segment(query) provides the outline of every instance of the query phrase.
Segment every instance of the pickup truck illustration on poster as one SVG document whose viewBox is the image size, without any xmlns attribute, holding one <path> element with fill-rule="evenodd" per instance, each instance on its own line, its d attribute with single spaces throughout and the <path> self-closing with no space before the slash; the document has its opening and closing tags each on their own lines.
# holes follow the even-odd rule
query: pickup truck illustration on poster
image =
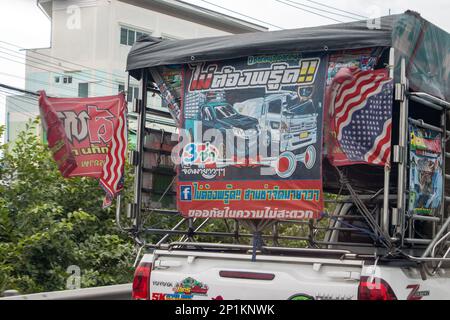
<svg viewBox="0 0 450 320">
<path fill-rule="evenodd" d="M 287 55 L 258 56 L 212 63 L 187 64 L 183 69 L 183 87 L 181 129 L 188 138 L 182 149 L 178 180 L 178 207 L 183 215 L 189 217 L 255 219 L 304 219 L 317 218 L 323 208 L 321 170 L 323 104 L 327 58 L 321 55 L 302 56 L 291 54 Z"/>
</svg>

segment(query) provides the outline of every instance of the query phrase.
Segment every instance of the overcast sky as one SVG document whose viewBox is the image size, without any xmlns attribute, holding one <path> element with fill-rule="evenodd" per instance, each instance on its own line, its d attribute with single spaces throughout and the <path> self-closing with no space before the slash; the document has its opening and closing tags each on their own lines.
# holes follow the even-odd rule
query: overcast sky
<svg viewBox="0 0 450 320">
<path fill-rule="evenodd" d="M 10 42 L 24 48 L 48 47 L 50 43 L 50 23 L 48 19 L 36 6 L 36 0 L 0 0 L 0 41 Z M 186 0 L 184 1 L 248 20 L 244 17 L 209 4 L 207 2 L 213 3 L 282 28 L 293 28 L 315 26 L 335 23 L 334 20 L 300 10 L 282 3 L 290 0 Z M 316 0 L 291 0 L 306 5 L 337 13 L 338 12 L 327 7 L 318 5 L 317 3 L 323 4 L 363 16 L 384 15 L 401 13 L 408 9 L 420 12 L 424 18 L 450 32 L 450 0 L 434 0 L 430 1 L 418 0 Z M 2 53 L 6 47 L 10 49 L 15 48 L 0 42 L 0 83 L 4 83 L 19 87 L 24 87 L 24 65 L 3 59 L 11 57 Z M 342 21 L 351 21 L 351 19 L 337 15 L 332 15 L 328 12 L 316 11 L 306 7 L 301 7 L 305 10 L 309 10 Z M 4 94 L 0 92 L 0 124 L 4 124 Z M 269 26 L 273 31 L 278 28 Z M 338 13 L 345 15 L 350 15 L 343 12 Z M 252 21 L 258 24 L 262 22 Z"/>
</svg>

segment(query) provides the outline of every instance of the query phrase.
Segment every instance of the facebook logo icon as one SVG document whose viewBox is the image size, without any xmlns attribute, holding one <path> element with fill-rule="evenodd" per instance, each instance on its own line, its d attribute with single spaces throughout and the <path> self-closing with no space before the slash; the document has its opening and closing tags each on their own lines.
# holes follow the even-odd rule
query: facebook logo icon
<svg viewBox="0 0 450 320">
<path fill-rule="evenodd" d="M 181 186 L 180 189 L 181 189 L 180 192 L 181 201 L 191 201 L 192 199 L 192 186 Z"/>
</svg>

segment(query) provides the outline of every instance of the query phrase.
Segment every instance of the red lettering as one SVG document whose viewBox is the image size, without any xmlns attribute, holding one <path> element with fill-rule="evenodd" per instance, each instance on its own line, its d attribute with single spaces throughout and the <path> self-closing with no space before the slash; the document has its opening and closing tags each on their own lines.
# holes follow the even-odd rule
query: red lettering
<svg viewBox="0 0 450 320">
<path fill-rule="evenodd" d="M 152 300 L 166 300 L 165 298 L 165 294 L 159 293 L 152 293 Z"/>
<path fill-rule="evenodd" d="M 88 106 L 88 112 L 90 120 L 89 123 L 89 135 L 91 143 L 104 143 L 106 144 L 111 141 L 113 133 L 114 125 L 112 119 L 114 119 L 114 115 L 109 111 L 105 109 L 100 109 L 96 106 Z"/>
<path fill-rule="evenodd" d="M 202 64 L 197 64 L 193 72 L 190 88 L 190 91 L 201 90 L 205 90 L 210 88 L 212 83 L 213 76 L 216 69 L 216 65 L 210 66 L 209 66 L 205 73 L 202 70 Z"/>
</svg>

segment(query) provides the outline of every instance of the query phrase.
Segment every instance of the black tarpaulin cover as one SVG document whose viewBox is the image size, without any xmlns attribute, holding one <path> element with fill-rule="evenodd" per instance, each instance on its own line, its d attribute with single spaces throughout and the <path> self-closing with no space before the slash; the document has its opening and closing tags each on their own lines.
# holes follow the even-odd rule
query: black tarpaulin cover
<svg viewBox="0 0 450 320">
<path fill-rule="evenodd" d="M 381 18 L 381 29 L 368 29 L 368 21 L 361 21 L 317 27 L 277 31 L 248 33 L 235 35 L 182 40 L 165 40 L 148 36 L 137 41 L 129 53 L 127 64 L 127 70 L 135 77 L 139 76 L 138 69 L 165 65 L 190 63 L 230 59 L 255 55 L 275 54 L 291 52 L 318 52 L 326 50 L 338 50 L 385 46 L 391 46 L 392 26 L 395 16 Z"/>
<path fill-rule="evenodd" d="M 422 18 L 417 14 L 409 11 L 404 14 L 382 17 L 380 25 L 375 27 L 374 21 L 363 21 L 310 28 L 265 32 L 249 33 L 245 34 L 197 39 L 177 40 L 163 40 L 159 38 L 145 37 L 136 42 L 129 54 L 127 62 L 127 69 L 133 77 L 140 79 L 141 69 L 159 66 L 221 60 L 257 55 L 276 54 L 294 52 L 298 53 L 307 52 L 338 51 L 374 47 L 394 47 L 396 51 L 396 64 L 398 68 L 400 59 L 406 58 L 408 76 L 412 90 L 426 92 L 446 100 L 450 101 L 450 35 Z"/>
</svg>

